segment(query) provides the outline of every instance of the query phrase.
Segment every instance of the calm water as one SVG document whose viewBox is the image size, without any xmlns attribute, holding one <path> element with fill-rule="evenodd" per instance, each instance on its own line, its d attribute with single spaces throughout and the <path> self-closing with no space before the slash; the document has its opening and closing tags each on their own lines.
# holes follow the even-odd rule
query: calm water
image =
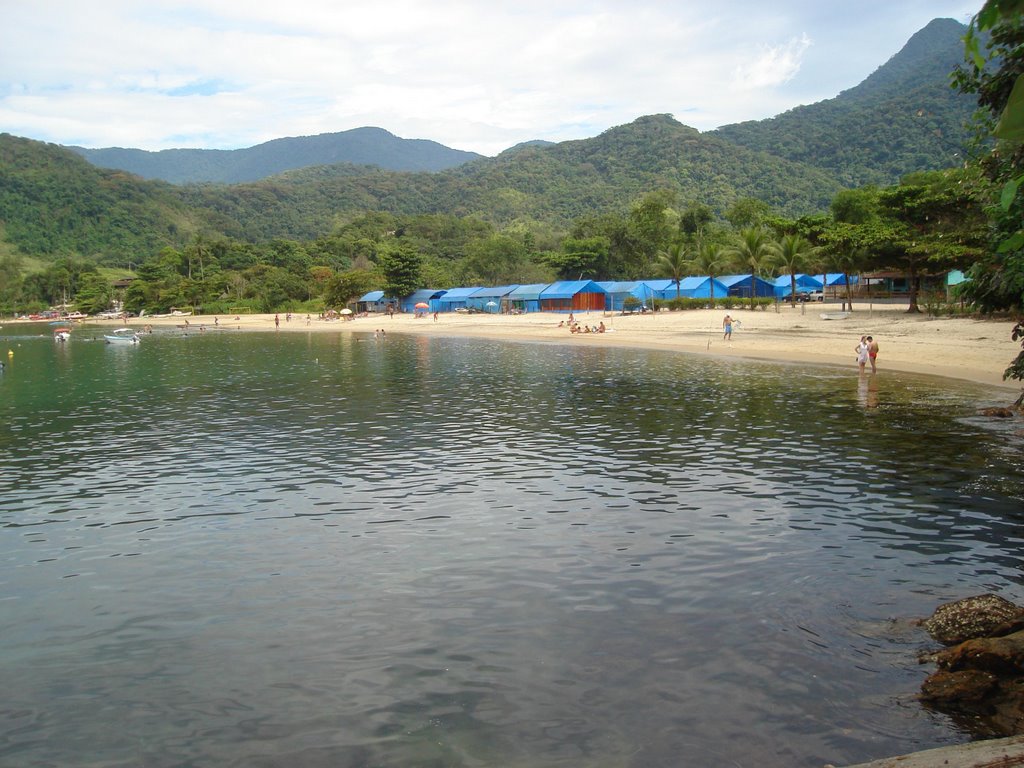
<svg viewBox="0 0 1024 768">
<path fill-rule="evenodd" d="M 1021 438 L 974 417 L 978 404 L 1008 399 L 989 390 L 884 372 L 864 388 L 854 371 L 712 360 L 647 352 L 414 338 L 236 334 L 148 337 L 139 348 L 107 346 L 79 330 L 65 347 L 46 338 L 6 337 L 15 354 L 0 377 L 0 766 L 513 766 L 749 766 L 786 768 L 851 763 L 969 739 L 943 716 L 923 710 L 913 698 L 929 668 L 915 663 L 929 639 L 903 619 L 929 614 L 939 602 L 991 589 L 1024 600 L 1020 560 L 1024 518 Z"/>
</svg>

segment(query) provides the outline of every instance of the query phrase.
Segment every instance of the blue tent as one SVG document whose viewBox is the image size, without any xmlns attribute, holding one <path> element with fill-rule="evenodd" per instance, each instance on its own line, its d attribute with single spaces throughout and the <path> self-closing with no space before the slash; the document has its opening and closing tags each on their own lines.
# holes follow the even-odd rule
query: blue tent
<svg viewBox="0 0 1024 768">
<path fill-rule="evenodd" d="M 400 300 L 401 312 L 412 313 L 419 311 L 425 311 L 434 312 L 439 311 L 437 300 L 447 292 L 443 290 L 433 289 L 421 289 Z M 416 310 L 415 305 L 419 303 L 426 303 L 429 309 L 423 310 Z"/>
<path fill-rule="evenodd" d="M 437 299 L 437 311 L 449 312 L 457 309 L 466 307 L 470 297 L 482 287 L 480 286 L 474 286 L 472 287 L 459 287 L 450 289 Z"/>
<path fill-rule="evenodd" d="M 623 310 L 626 300 L 631 297 L 637 300 L 642 304 L 648 304 L 653 296 L 653 292 L 649 285 L 641 281 L 626 281 L 622 282 L 602 281 L 597 284 L 606 291 L 605 310 L 610 311 L 619 311 Z"/>
<path fill-rule="evenodd" d="M 535 312 L 540 310 L 540 304 L 539 300 L 541 292 L 550 284 L 536 284 L 522 285 L 518 286 L 509 293 L 507 298 L 513 308 L 528 312 Z"/>
<path fill-rule="evenodd" d="M 467 306 L 483 311 L 494 313 L 510 310 L 509 294 L 515 289 L 519 287 L 518 285 L 501 286 L 480 288 L 469 297 Z"/>
<path fill-rule="evenodd" d="M 385 299 L 383 290 L 377 290 L 366 293 L 358 299 L 357 305 L 359 306 L 360 311 L 375 312 L 381 312 L 386 311 L 389 304 L 393 304 L 397 305 L 397 302 L 391 299 Z"/>
<path fill-rule="evenodd" d="M 648 296 L 652 299 L 665 300 L 676 298 L 676 285 L 674 281 L 669 279 L 648 279 L 641 281 L 647 288 L 650 292 Z"/>
<path fill-rule="evenodd" d="M 753 289 L 755 297 L 775 297 L 775 286 L 765 279 L 747 274 L 743 275 L 735 275 L 723 276 L 719 279 L 728 289 L 728 296 L 744 297 L 749 298 L 751 294 L 753 277 Z"/>
<path fill-rule="evenodd" d="M 685 277 L 680 283 L 680 292 L 683 297 L 690 298 L 710 298 L 713 294 L 715 298 L 724 298 L 729 294 L 729 289 L 720 279 L 706 276 Z"/>
<path fill-rule="evenodd" d="M 799 273 L 795 275 L 797 292 L 822 290 L 823 286 L 821 280 L 808 274 Z M 792 290 L 792 282 L 790 274 L 784 274 L 776 278 L 773 283 L 776 297 L 782 299 L 788 298 Z"/>
</svg>

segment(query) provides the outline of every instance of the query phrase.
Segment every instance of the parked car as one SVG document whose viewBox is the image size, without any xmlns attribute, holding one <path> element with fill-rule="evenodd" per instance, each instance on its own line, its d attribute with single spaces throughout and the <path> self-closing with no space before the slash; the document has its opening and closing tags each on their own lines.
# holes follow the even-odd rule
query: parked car
<svg viewBox="0 0 1024 768">
<path fill-rule="evenodd" d="M 823 301 L 824 300 L 824 296 L 823 292 L 819 290 L 813 291 L 801 291 L 796 294 L 796 300 L 800 302 Z"/>
</svg>

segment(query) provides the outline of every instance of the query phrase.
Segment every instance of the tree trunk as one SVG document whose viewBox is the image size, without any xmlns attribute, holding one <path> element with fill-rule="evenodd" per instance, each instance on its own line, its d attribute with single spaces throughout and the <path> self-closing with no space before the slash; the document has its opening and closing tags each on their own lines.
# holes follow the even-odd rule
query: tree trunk
<svg viewBox="0 0 1024 768">
<path fill-rule="evenodd" d="M 919 279 L 914 264 L 911 263 L 908 277 L 909 281 L 909 300 L 908 313 L 920 313 L 920 309 L 917 302 Z"/>
<path fill-rule="evenodd" d="M 846 302 L 848 311 L 853 312 L 852 299 L 852 295 L 850 283 L 850 276 L 848 272 L 844 272 L 844 277 L 846 292 Z"/>
</svg>

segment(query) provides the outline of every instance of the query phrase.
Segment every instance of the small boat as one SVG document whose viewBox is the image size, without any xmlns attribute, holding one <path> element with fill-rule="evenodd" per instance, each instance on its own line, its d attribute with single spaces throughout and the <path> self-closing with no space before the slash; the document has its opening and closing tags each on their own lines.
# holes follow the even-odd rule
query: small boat
<svg viewBox="0 0 1024 768">
<path fill-rule="evenodd" d="M 826 320 L 843 320 L 849 318 L 851 313 L 847 311 L 841 312 L 828 312 L 820 314 L 821 319 Z"/>
<path fill-rule="evenodd" d="M 71 329 L 66 327 L 58 327 L 53 329 L 54 339 L 57 342 L 65 342 L 69 340 L 71 333 Z"/>
<path fill-rule="evenodd" d="M 140 337 L 132 328 L 121 328 L 113 331 L 109 334 L 104 334 L 104 338 L 108 344 L 138 344 L 140 341 Z"/>
</svg>

